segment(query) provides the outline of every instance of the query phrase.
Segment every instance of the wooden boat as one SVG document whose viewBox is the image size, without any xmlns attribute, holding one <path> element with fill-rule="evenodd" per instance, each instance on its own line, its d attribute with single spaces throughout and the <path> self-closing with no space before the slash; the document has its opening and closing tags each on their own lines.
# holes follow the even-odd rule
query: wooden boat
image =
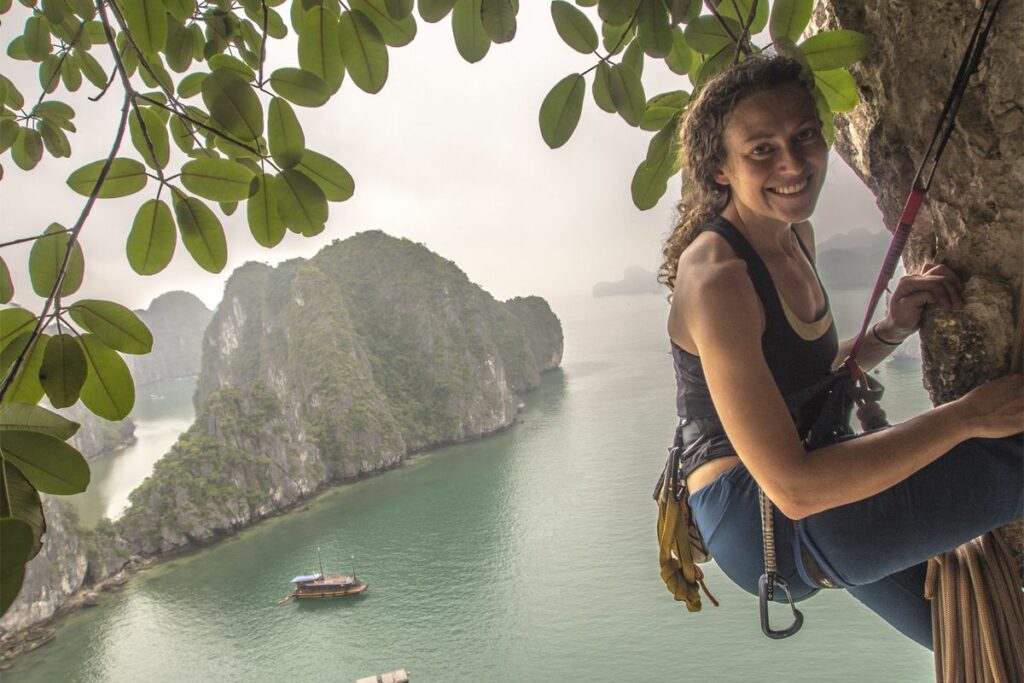
<svg viewBox="0 0 1024 683">
<path fill-rule="evenodd" d="M 368 589 L 368 584 L 359 580 L 354 571 L 351 576 L 334 575 L 328 576 L 324 574 L 320 552 L 318 547 L 318 556 L 320 571 L 305 575 L 296 576 L 291 581 L 295 587 L 292 593 L 279 600 L 277 604 L 282 604 L 293 599 L 321 599 L 363 594 Z"/>
</svg>

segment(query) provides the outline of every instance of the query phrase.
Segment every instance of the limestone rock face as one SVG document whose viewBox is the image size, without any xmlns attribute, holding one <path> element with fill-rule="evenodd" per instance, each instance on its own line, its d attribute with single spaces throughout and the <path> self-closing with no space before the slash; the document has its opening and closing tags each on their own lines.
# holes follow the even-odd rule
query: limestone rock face
<svg viewBox="0 0 1024 683">
<path fill-rule="evenodd" d="M 1024 314 L 1021 295 L 1024 259 L 1024 67 L 1024 2 L 1003 2 L 997 16 L 979 67 L 963 100 L 954 133 L 947 146 L 915 226 L 904 258 L 910 272 L 929 262 L 947 263 L 965 282 L 965 307 L 959 312 L 935 311 L 926 317 L 921 331 L 925 384 L 934 403 L 950 402 L 984 381 L 1004 374 L 1009 366 L 1015 320 Z M 875 48 L 868 58 L 851 69 L 861 89 L 862 104 L 837 120 L 836 149 L 875 194 L 890 232 L 895 228 L 977 18 L 977 3 L 958 0 L 903 1 L 873 0 L 822 0 L 816 3 L 811 30 L 852 29 L 870 35 Z M 1005 528 L 1013 539 L 1019 562 L 1024 566 L 1024 523 Z"/>
<path fill-rule="evenodd" d="M 137 356 L 126 356 L 135 382 L 138 387 L 162 380 L 197 375 L 200 366 L 203 334 L 213 314 L 195 295 L 181 291 L 171 291 L 156 297 L 147 309 L 135 311 L 152 332 L 154 341 L 151 353 Z"/>
<path fill-rule="evenodd" d="M 966 282 L 978 276 L 985 280 L 967 288 L 967 307 L 955 315 L 929 315 L 922 330 L 926 384 L 934 402 L 953 400 L 983 380 L 1003 374 L 1008 363 L 1013 316 L 1018 311 L 1024 263 L 1024 86 L 1024 3 L 1003 3 L 988 40 L 987 48 L 960 109 L 957 124 L 920 213 L 905 257 L 909 270 L 931 261 L 949 264 Z M 862 104 L 837 120 L 837 150 L 876 195 L 888 229 L 894 230 L 915 173 L 929 141 L 977 17 L 976 4 L 953 0 L 922 2 L 872 0 L 826 0 L 816 3 L 813 31 L 841 28 L 862 31 L 875 41 L 870 57 L 851 69 L 861 88 Z M 971 362 L 961 366 L 966 353 Z"/>
</svg>

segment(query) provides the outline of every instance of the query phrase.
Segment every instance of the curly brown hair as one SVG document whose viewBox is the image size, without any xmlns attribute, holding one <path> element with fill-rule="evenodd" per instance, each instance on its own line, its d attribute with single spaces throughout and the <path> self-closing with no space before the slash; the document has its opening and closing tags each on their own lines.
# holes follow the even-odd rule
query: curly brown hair
<svg viewBox="0 0 1024 683">
<path fill-rule="evenodd" d="M 682 173 L 682 197 L 677 205 L 674 226 L 663 250 L 664 259 L 658 274 L 658 280 L 673 290 L 679 258 L 683 251 L 696 237 L 705 224 L 724 210 L 730 198 L 729 187 L 715 181 L 714 174 L 726 161 L 726 152 L 723 139 L 726 117 L 742 99 L 766 90 L 793 85 L 804 88 L 811 94 L 812 90 L 802 73 L 802 67 L 797 61 L 780 55 L 756 55 L 726 70 L 709 81 L 691 103 L 679 126 L 680 157 Z"/>
</svg>

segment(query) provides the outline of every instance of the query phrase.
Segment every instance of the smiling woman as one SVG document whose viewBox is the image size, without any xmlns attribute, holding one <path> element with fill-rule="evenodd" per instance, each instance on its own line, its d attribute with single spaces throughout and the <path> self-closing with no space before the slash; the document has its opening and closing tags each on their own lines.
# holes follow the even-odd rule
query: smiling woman
<svg viewBox="0 0 1024 683">
<path fill-rule="evenodd" d="M 844 411 L 828 412 L 831 371 L 849 354 L 851 342 L 839 343 L 827 296 L 815 272 L 813 231 L 809 221 L 824 180 L 827 152 L 812 94 L 797 62 L 784 57 L 752 57 L 708 83 L 690 107 L 680 129 L 685 192 L 677 225 L 666 246 L 662 277 L 673 290 L 668 327 L 676 373 L 679 424 L 666 481 L 679 483 L 677 498 L 687 494 L 699 532 L 721 569 L 740 586 L 755 595 L 775 578 L 791 599 L 807 598 L 823 587 L 843 588 L 906 635 L 927 648 L 932 644 L 930 608 L 924 594 L 926 560 L 1024 515 L 1024 453 L 1019 432 L 1024 428 L 1024 395 L 1018 378 L 1008 377 L 985 384 L 965 396 L 894 427 L 851 439 Z M 858 360 L 864 369 L 873 368 L 919 327 L 925 305 L 960 308 L 960 282 L 946 266 L 932 266 L 925 273 L 904 277 L 892 293 L 887 317 L 875 326 Z M 813 453 L 804 451 L 812 425 L 816 434 L 823 419 L 829 436 Z M 799 613 L 790 631 L 771 631 L 764 610 L 761 624 L 770 637 L 784 637 L 799 628 Z M 763 553 L 756 552 L 762 541 L 762 515 L 766 515 Z M 762 495 L 777 507 L 759 505 Z"/>
</svg>

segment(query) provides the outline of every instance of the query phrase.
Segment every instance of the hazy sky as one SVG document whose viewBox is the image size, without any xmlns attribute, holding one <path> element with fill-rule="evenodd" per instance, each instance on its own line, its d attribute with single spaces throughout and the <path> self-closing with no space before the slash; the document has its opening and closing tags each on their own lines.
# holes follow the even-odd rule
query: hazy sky
<svg viewBox="0 0 1024 683">
<path fill-rule="evenodd" d="M 563 300 L 587 296 L 596 280 L 618 280 L 629 264 L 655 271 L 679 186 L 675 180 L 658 207 L 642 213 L 632 205 L 628 185 L 652 135 L 596 108 L 588 94 L 579 128 L 564 147 L 550 151 L 542 141 L 537 123 L 540 104 L 548 90 L 566 74 L 587 70 L 596 60 L 565 47 L 556 33 L 545 1 L 521 3 L 517 37 L 511 44 L 495 45 L 481 63 L 469 65 L 456 53 L 449 18 L 435 25 L 419 21 L 419 33 L 411 45 L 390 51 L 389 81 L 378 95 L 365 95 L 348 78 L 330 103 L 319 109 L 296 108 L 305 132 L 307 147 L 337 159 L 356 178 L 356 194 L 350 201 L 330 205 L 330 221 L 322 235 L 309 239 L 290 233 L 275 250 L 260 248 L 249 235 L 243 205 L 233 217 L 223 218 L 229 245 L 228 265 L 218 276 L 198 269 L 179 241 L 172 265 L 155 277 L 136 276 L 124 260 L 124 245 L 137 205 L 155 194 L 155 182 L 134 197 L 98 201 L 82 234 L 87 276 L 78 297 L 110 298 L 132 307 L 145 307 L 156 294 L 177 288 L 194 292 L 212 307 L 220 300 L 224 282 L 234 268 L 251 259 L 273 263 L 297 256 L 310 257 L 326 243 L 371 228 L 418 241 L 459 265 L 469 277 L 499 299 L 532 294 Z M 85 201 L 66 186 L 66 177 L 78 166 L 105 157 L 113 138 L 121 100 L 116 87 L 97 105 L 84 98 L 96 92 L 87 80 L 77 94 L 55 94 L 76 107 L 79 132 L 71 137 L 72 159 L 45 158 L 33 172 L 22 172 L 3 154 L 4 179 L 0 182 L 0 240 L 37 234 L 54 220 L 70 228 Z M 854 228 L 883 229 L 872 196 L 835 154 L 815 221 L 819 240 Z M 15 246 L 1 252 L 14 274 L 17 303 L 37 307 L 25 270 L 28 247 Z M 39 94 L 36 66 L 2 56 L 2 69 L 32 102 Z M 668 90 L 690 89 L 690 82 L 649 61 L 643 80 L 648 96 Z M 3 49 L 20 30 L 28 11 L 16 2 L 0 28 Z M 273 66 L 297 65 L 293 42 L 275 42 L 269 59 Z M 127 138 L 120 154 L 138 157 Z"/>
</svg>

